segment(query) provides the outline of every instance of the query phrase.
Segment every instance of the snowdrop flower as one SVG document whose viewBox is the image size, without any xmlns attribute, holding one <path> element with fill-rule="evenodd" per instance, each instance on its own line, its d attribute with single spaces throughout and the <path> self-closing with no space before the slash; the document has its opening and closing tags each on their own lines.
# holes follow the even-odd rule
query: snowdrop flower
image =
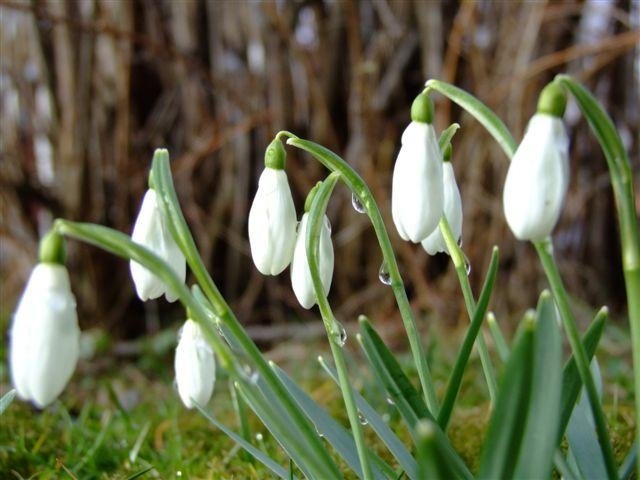
<svg viewBox="0 0 640 480">
<path fill-rule="evenodd" d="M 310 309 L 317 301 L 310 271 L 306 249 L 307 235 L 307 228 L 309 216 L 308 212 L 311 206 L 312 200 L 320 182 L 310 191 L 305 203 L 305 212 L 299 225 L 291 269 L 291 275 L 292 287 L 297 299 L 303 308 Z M 320 277 L 325 294 L 329 292 L 332 280 L 334 265 L 334 252 L 331 237 L 331 225 L 325 214 L 320 232 L 318 259 Z"/>
<path fill-rule="evenodd" d="M 181 329 L 175 355 L 175 368 L 176 382 L 179 395 L 186 408 L 190 409 L 194 408 L 196 403 L 203 406 L 207 404 L 211 397 L 213 390 L 215 378 L 215 361 L 213 352 L 204 337 L 198 324 L 188 318 Z"/>
<path fill-rule="evenodd" d="M 463 214 L 460 194 L 451 162 L 449 161 L 451 149 L 450 144 L 445 151 L 445 160 L 443 164 L 444 206 L 444 213 L 456 242 L 461 238 Z M 449 253 L 443 236 L 439 227 L 435 227 L 437 228 L 428 236 L 421 243 L 426 252 L 431 255 L 441 252 Z"/>
<path fill-rule="evenodd" d="M 431 123 L 433 115 L 433 106 L 427 94 L 420 94 L 413 102 L 411 110 L 412 121 L 404 131 L 402 137 L 402 145 L 394 167 L 392 186 L 392 216 L 397 229 L 402 239 L 418 243 L 427 237 L 437 226 L 443 211 L 444 195 L 442 165 L 442 157 L 435 132 Z"/>
<path fill-rule="evenodd" d="M 161 212 L 157 195 L 154 189 L 150 187 L 145 194 L 131 237 L 133 241 L 149 249 L 170 265 L 180 280 L 184 281 L 186 276 L 186 259 L 170 233 Z M 168 302 L 174 302 L 177 298 L 177 294 L 168 288 L 166 284 L 150 271 L 135 261 L 130 261 L 130 270 L 138 297 L 143 301 L 157 298 L 164 294 Z"/>
<path fill-rule="evenodd" d="M 524 137 L 511 161 L 504 186 L 503 203 L 506 220 L 514 234 L 520 240 L 540 241 L 548 237 L 553 229 L 560 215 L 569 183 L 568 149 L 569 141 L 561 119 L 566 105 L 566 98 L 560 87 L 550 83 L 541 93 L 537 113 L 531 118 Z"/>
<path fill-rule="evenodd" d="M 279 275 L 291 262 L 296 239 L 296 229 L 297 221 L 295 207 L 285 171 L 285 150 L 280 140 L 275 139 L 268 147 L 265 154 L 265 168 L 260 177 L 257 191 L 249 213 L 248 230 L 252 257 L 257 269 L 264 275 Z"/>
<path fill-rule="evenodd" d="M 62 264 L 64 255 L 62 240 L 56 233 L 50 233 L 41 241 L 40 262 L 32 271 L 13 318 L 10 335 L 10 363 L 12 382 L 20 398 L 33 402 L 38 408 L 43 408 L 53 402 L 60 394 L 67 384 L 75 369 L 78 360 L 80 332 L 77 318 L 75 297 L 71 291 L 67 268 Z"/>
</svg>

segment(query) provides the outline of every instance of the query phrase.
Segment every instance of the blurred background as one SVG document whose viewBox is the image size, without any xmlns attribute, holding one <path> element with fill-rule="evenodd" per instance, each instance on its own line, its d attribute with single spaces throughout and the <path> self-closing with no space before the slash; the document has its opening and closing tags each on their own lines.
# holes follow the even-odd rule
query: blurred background
<svg viewBox="0 0 640 480">
<path fill-rule="evenodd" d="M 386 219 L 415 311 L 442 326 L 467 322 L 458 284 L 447 256 L 429 257 L 421 248 L 401 241 L 390 219 L 391 173 L 412 100 L 429 77 L 451 82 L 475 94 L 499 114 L 518 140 L 534 110 L 539 90 L 558 73 L 567 72 L 588 86 L 605 106 L 620 131 L 632 160 L 637 193 L 639 175 L 640 1 L 486 1 L 384 0 L 304 1 L 0 0 L 0 214 L 0 304 L 5 325 L 36 258 L 38 239 L 56 217 L 99 223 L 130 233 L 146 184 L 153 149 L 166 146 L 171 153 L 174 178 L 185 215 L 211 274 L 243 323 L 251 325 L 253 334 L 265 342 L 306 330 L 305 320 L 321 329 L 316 312 L 300 309 L 291 290 L 289 275 L 261 277 L 251 261 L 247 236 L 247 215 L 263 164 L 263 150 L 278 130 L 285 129 L 329 147 L 350 162 L 370 185 Z M 470 260 L 472 285 L 479 290 L 493 244 L 501 247 L 501 266 L 492 306 L 501 322 L 513 325 L 546 284 L 532 247 L 515 239 L 504 222 L 501 193 L 509 161 L 478 123 L 442 97 L 435 96 L 438 130 L 455 121 L 462 125 L 453 142 L 453 161 L 464 204 L 463 247 Z M 576 106 L 570 102 L 565 119 L 571 136 L 571 182 L 568 200 L 554 237 L 555 252 L 571 294 L 586 306 L 610 305 L 618 322 L 624 314 L 624 293 L 612 194 L 603 155 Z M 158 302 L 139 303 L 132 286 L 127 263 L 86 245 L 68 241 L 68 263 L 83 328 L 102 327 L 120 339 L 157 331 L 183 315 L 179 306 Z M 346 323 L 366 312 L 377 321 L 400 325 L 391 290 L 378 280 L 381 255 L 367 217 L 354 211 L 347 189 L 338 187 L 329 207 L 337 264 L 330 296 L 337 317 Z M 327 172 L 303 153 L 289 149 L 287 169 L 299 214 L 307 191 Z"/>
</svg>

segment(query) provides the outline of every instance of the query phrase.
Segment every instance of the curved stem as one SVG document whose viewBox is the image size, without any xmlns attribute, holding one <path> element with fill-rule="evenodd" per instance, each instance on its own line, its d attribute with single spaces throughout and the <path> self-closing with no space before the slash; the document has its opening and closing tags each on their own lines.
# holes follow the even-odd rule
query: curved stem
<svg viewBox="0 0 640 480">
<path fill-rule="evenodd" d="M 365 208 L 373 226 L 383 256 L 383 260 L 387 266 L 392 289 L 406 330 L 411 350 L 427 405 L 433 415 L 438 415 L 438 402 L 427 360 L 423 350 L 413 315 L 398 267 L 393 249 L 381 215 L 374 198 L 366 183 L 349 164 L 336 154 L 328 149 L 316 143 L 296 137 L 290 137 L 287 143 L 308 152 L 331 171 L 340 173 L 340 179 L 344 182 Z"/>
<path fill-rule="evenodd" d="M 154 180 L 154 187 L 159 195 L 161 208 L 165 217 L 169 219 L 169 227 L 206 297 L 211 303 L 220 319 L 252 361 L 259 372 L 281 401 L 283 407 L 293 422 L 297 426 L 313 447 L 313 451 L 308 452 L 307 458 L 312 458 L 319 463 L 313 467 L 316 472 L 322 472 L 329 478 L 340 478 L 340 473 L 337 466 L 327 452 L 308 419 L 301 411 L 289 393 L 240 323 L 213 281 L 204 264 L 182 213 L 171 177 L 167 150 L 156 152 L 153 160 L 152 173 Z"/>
<path fill-rule="evenodd" d="M 439 226 L 455 269 L 462 291 L 469 319 L 472 323 L 475 315 L 476 308 L 476 304 L 472 290 L 470 285 L 468 276 L 465 256 L 453 235 L 446 217 L 443 215 L 440 221 Z M 481 330 L 477 337 L 477 342 L 478 350 L 486 381 L 491 404 L 494 407 L 497 396 L 497 385 L 494 368 L 486 346 L 485 339 Z"/>
<path fill-rule="evenodd" d="M 328 337 L 331 350 L 338 374 L 343 399 L 353 434 L 364 479 L 369 480 L 373 478 L 367 454 L 366 446 L 361 426 L 353 392 L 349 379 L 342 344 L 342 327 L 334 316 L 323 287 L 319 269 L 319 244 L 321 231 L 328 202 L 331 194 L 340 176 L 340 172 L 332 172 L 318 189 L 312 203 L 309 213 L 306 236 L 306 252 L 309 269 L 318 305 Z"/>
</svg>

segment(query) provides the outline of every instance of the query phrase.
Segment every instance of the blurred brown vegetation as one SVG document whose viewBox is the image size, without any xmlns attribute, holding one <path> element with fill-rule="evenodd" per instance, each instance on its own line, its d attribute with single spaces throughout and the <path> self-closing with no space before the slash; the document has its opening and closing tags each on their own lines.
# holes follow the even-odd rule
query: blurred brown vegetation
<svg viewBox="0 0 640 480">
<path fill-rule="evenodd" d="M 391 170 L 412 100 L 428 78 L 439 78 L 469 90 L 498 112 L 518 139 L 534 109 L 538 92 L 556 73 L 568 72 L 586 84 L 605 105 L 620 130 L 638 172 L 639 4 L 621 1 L 558 2 L 397 0 L 220 1 L 1 0 L 1 225 L 2 311 L 10 313 L 36 256 L 37 240 L 55 217 L 101 223 L 129 233 L 146 185 L 153 148 L 164 146 L 170 149 L 175 182 L 186 216 L 213 277 L 244 323 L 267 324 L 315 318 L 317 313 L 300 310 L 291 291 L 288 276 L 262 278 L 251 262 L 246 232 L 248 210 L 263 163 L 263 150 L 277 130 L 286 129 L 334 149 L 355 167 L 369 183 L 385 216 L 415 310 L 436 315 L 441 323 L 457 323 L 463 313 L 458 284 L 446 257 L 428 257 L 423 250 L 400 240 L 390 219 Z M 501 247 L 503 258 L 493 306 L 500 319 L 514 319 L 533 303 L 545 282 L 531 245 L 516 241 L 504 223 L 501 196 L 508 160 L 477 122 L 441 97 L 436 97 L 437 123 L 440 130 L 455 120 L 463 126 L 454 139 L 454 164 L 464 203 L 464 248 L 472 263 L 472 284 L 478 289 L 493 243 Z M 614 208 L 604 158 L 574 104 L 565 116 L 572 140 L 570 195 L 553 241 L 570 292 L 593 307 L 606 303 L 621 312 L 624 306 Z M 366 217 L 353 211 L 347 190 L 340 187 L 330 205 L 336 252 L 336 270 L 330 298 L 339 317 L 347 322 L 363 311 L 378 320 L 396 318 L 391 291 L 378 281 L 380 253 Z M 99 324 L 127 337 L 156 327 L 165 303 L 139 304 L 130 283 L 128 265 L 92 248 L 69 241 L 69 265 L 84 327 Z M 299 151 L 289 150 L 288 172 L 299 211 L 308 189 L 327 172 Z"/>
</svg>

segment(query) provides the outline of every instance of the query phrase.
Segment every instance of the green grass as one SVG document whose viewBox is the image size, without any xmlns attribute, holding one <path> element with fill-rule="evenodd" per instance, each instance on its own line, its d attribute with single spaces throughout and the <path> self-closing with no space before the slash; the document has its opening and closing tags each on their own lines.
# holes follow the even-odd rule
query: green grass
<svg viewBox="0 0 640 480">
<path fill-rule="evenodd" d="M 69 386 L 57 402 L 42 412 L 21 401 L 15 400 L 0 418 L 0 470 L 6 478 L 31 478 L 126 479 L 142 473 L 138 478 L 256 479 L 272 477 L 259 463 L 247 460 L 234 443 L 196 411 L 188 411 L 182 405 L 173 387 L 172 354 L 175 330 L 171 329 L 138 344 L 138 355 L 130 359 L 115 358 L 112 347 L 105 337 L 95 334 L 85 345 L 93 353 L 92 358 L 81 363 Z M 628 452 L 633 440 L 633 399 L 627 333 L 609 329 L 599 355 L 607 388 L 604 399 L 618 462 Z M 473 355 L 448 433 L 455 447 L 472 469 L 476 467 L 488 418 L 488 402 L 479 360 Z M 313 359 L 327 347 L 324 343 L 307 345 L 308 360 L 282 364 L 310 394 L 346 426 L 347 421 L 337 387 L 323 375 Z M 447 376 L 459 346 L 459 333 L 448 331 L 446 335 L 432 333 L 428 349 L 439 394 L 443 394 Z M 409 444 L 409 437 L 400 418 L 367 373 L 354 374 L 355 385 L 383 415 L 388 416 L 391 427 Z M 218 419 L 237 430 L 237 424 L 226 377 L 219 371 L 213 399 L 207 407 Z M 252 441 L 286 466 L 288 461 L 273 439 L 252 415 Z M 392 461 L 370 428 L 364 428 L 367 442 L 384 457 Z M 6 381 L 6 365 L 1 364 L 2 394 L 10 388 Z M 364 361 L 357 356 L 350 364 L 364 366 Z M 410 356 L 401 356 L 408 366 Z M 255 440 L 257 434 L 262 434 L 262 441 Z M 406 368 L 415 380 L 415 373 Z"/>
</svg>

